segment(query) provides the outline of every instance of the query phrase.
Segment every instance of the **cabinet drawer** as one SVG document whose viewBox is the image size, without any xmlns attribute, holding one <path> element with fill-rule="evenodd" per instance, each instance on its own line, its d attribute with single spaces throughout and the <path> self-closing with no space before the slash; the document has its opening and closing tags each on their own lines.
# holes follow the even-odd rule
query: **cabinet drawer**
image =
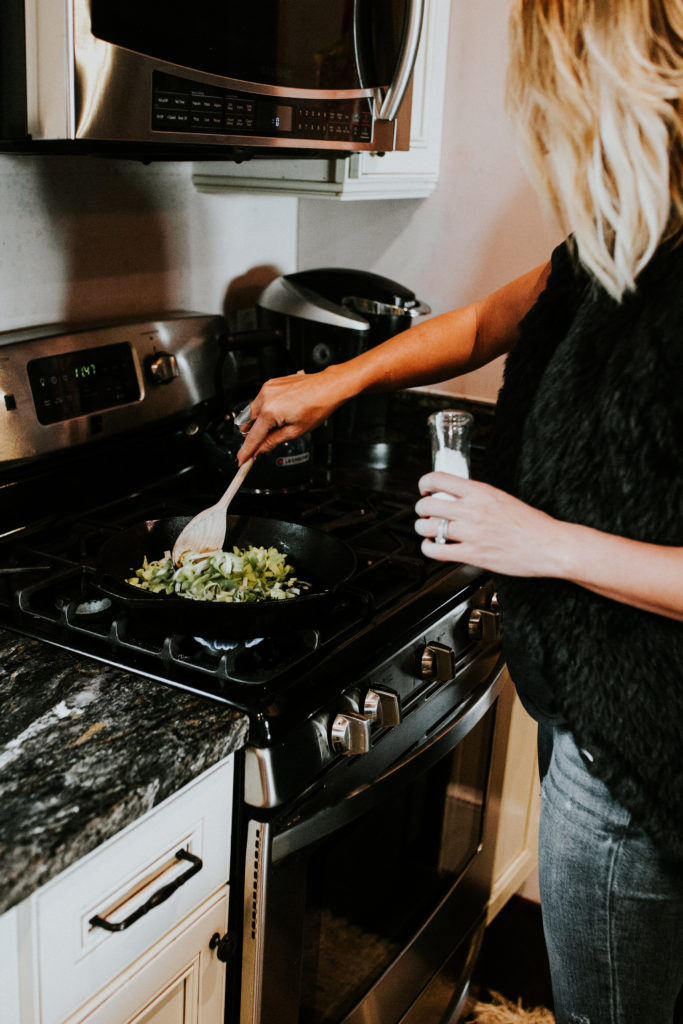
<svg viewBox="0 0 683 1024">
<path fill-rule="evenodd" d="M 223 1021 L 225 998 L 225 966 L 210 947 L 212 934 L 223 935 L 227 927 L 228 905 L 227 894 L 211 899 L 123 974 L 113 979 L 105 989 L 68 1019 L 64 1024 L 165 1024 L 171 1021 L 186 1024 L 216 1024 Z"/>
<path fill-rule="evenodd" d="M 179 922 L 228 881 L 233 774 L 232 757 L 203 775 L 74 865 L 35 895 L 34 919 L 39 969 L 39 1019 L 42 1024 L 57 1024 L 172 930 Z M 123 926 L 121 930 L 108 930 L 105 924 Z"/>
</svg>

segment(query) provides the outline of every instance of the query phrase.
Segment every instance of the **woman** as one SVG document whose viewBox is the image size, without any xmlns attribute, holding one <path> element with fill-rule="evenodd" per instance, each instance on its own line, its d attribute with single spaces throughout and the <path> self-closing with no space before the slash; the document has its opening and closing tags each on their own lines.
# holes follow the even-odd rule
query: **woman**
<svg viewBox="0 0 683 1024">
<path fill-rule="evenodd" d="M 677 995 L 683 982 L 683 334 L 683 4 L 676 0 L 518 0 L 512 13 L 509 97 L 535 171 L 571 236 L 549 261 L 478 302 L 415 327 L 357 358 L 314 375 L 269 380 L 254 402 L 240 460 L 315 427 L 343 402 L 364 390 L 394 389 L 448 379 L 508 353 L 492 439 L 487 483 L 432 472 L 421 478 L 416 529 L 427 557 L 468 562 L 494 572 L 505 623 L 505 657 L 523 703 L 538 720 L 543 795 L 539 855 L 542 906 L 558 1024 L 671 1024 Z M 458 502 L 432 496 L 448 491 Z"/>
</svg>

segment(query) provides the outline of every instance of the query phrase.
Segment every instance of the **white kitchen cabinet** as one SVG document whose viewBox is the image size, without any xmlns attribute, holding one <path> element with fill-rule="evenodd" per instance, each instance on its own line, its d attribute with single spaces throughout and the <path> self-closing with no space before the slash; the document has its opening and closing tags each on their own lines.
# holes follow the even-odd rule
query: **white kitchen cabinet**
<svg viewBox="0 0 683 1024">
<path fill-rule="evenodd" d="M 228 898 L 225 892 L 208 901 L 122 974 L 114 979 L 90 1001 L 65 1020 L 64 1024 L 222 1024 L 224 1011 L 225 969 L 209 945 L 211 936 L 216 933 L 224 935 L 227 924 Z"/>
<path fill-rule="evenodd" d="M 12 1024 L 19 1021 L 19 959 L 17 909 L 13 908 L 0 917 L 0 1017 Z"/>
<path fill-rule="evenodd" d="M 223 1024 L 225 968 L 210 945 L 213 934 L 224 935 L 227 929 L 234 758 L 230 756 L 206 772 L 50 881 L 0 920 L 0 944 L 15 948 L 13 972 L 19 994 L 14 1017 L 1 1015 L 3 1024 L 187 1024 Z M 111 931 L 93 922 L 93 917 L 114 924 L 133 919 L 122 931 Z"/>
<path fill-rule="evenodd" d="M 366 153 L 354 154 L 345 159 L 254 159 L 243 163 L 199 162 L 193 166 L 193 183 L 202 192 L 246 191 L 345 200 L 422 198 L 428 196 L 436 186 L 439 173 L 450 10 L 450 0 L 426 0 L 422 36 L 412 80 L 412 109 L 409 151 L 384 154 Z"/>
<path fill-rule="evenodd" d="M 500 698 L 492 765 L 492 775 L 496 790 L 500 795 L 499 814 L 493 865 L 493 881 L 487 916 L 489 923 L 537 868 L 537 848 L 540 807 L 540 787 L 537 756 L 537 725 L 524 709 L 509 677 Z"/>
</svg>

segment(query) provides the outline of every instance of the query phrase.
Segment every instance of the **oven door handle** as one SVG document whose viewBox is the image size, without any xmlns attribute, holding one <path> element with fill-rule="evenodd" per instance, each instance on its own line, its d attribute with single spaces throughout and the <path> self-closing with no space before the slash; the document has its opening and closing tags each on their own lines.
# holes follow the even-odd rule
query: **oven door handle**
<svg viewBox="0 0 683 1024">
<path fill-rule="evenodd" d="M 419 746 L 411 748 L 401 760 L 391 764 L 373 780 L 354 789 L 336 802 L 319 807 L 303 818 L 296 813 L 289 819 L 273 829 L 272 846 L 272 861 L 279 861 L 329 835 L 371 810 L 452 751 L 478 723 L 494 704 L 504 684 L 504 665 L 499 662 L 494 670 L 470 697 L 465 706 L 459 705 L 436 732 L 427 736 Z"/>
</svg>

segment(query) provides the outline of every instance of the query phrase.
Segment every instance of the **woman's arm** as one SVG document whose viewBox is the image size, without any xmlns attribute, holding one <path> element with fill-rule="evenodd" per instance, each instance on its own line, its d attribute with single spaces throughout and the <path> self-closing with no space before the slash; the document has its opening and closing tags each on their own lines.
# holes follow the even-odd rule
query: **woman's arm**
<svg viewBox="0 0 683 1024">
<path fill-rule="evenodd" d="M 476 369 L 509 351 L 517 341 L 519 323 L 533 305 L 545 286 L 550 269 L 549 262 L 528 272 L 477 302 L 418 324 L 344 364 L 329 369 L 339 372 L 355 394 L 364 391 L 394 390 L 439 382 Z"/>
<path fill-rule="evenodd" d="M 415 528 L 425 539 L 422 546 L 425 554 L 438 560 L 462 561 L 492 571 L 514 576 L 552 577 L 573 582 L 603 596 L 645 610 L 683 621 L 683 548 L 656 545 L 613 535 L 588 527 L 558 520 L 489 485 L 440 473 L 429 473 L 420 480 L 421 497 L 415 509 L 420 516 Z M 453 543 L 437 544 L 432 540 L 443 517 L 448 521 L 447 539 Z M 431 497 L 434 491 L 445 491 L 458 497 L 458 502 Z"/>
<path fill-rule="evenodd" d="M 550 267 L 548 263 L 525 274 L 478 302 L 431 319 L 409 329 L 347 362 L 333 365 L 318 373 L 277 378 L 266 382 L 251 404 L 251 422 L 242 429 L 248 432 L 238 456 L 240 463 L 253 454 L 270 449 L 317 426 L 344 402 L 365 390 L 394 390 L 441 381 L 477 368 L 510 350 L 517 340 L 519 324 L 545 286 Z"/>
<path fill-rule="evenodd" d="M 624 538 L 574 524 L 563 523 L 563 543 L 556 557 L 564 566 L 562 576 L 599 594 L 644 610 L 661 614 L 683 621 L 683 548 L 657 545 Z"/>
</svg>

